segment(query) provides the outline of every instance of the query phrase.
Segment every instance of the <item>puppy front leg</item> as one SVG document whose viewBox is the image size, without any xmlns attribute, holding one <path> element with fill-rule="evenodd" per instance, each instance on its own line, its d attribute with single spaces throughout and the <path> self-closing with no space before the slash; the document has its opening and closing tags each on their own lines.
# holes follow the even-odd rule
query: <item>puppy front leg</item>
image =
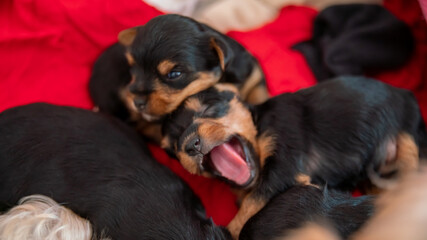
<svg viewBox="0 0 427 240">
<path fill-rule="evenodd" d="M 264 102 L 269 98 L 269 94 L 267 88 L 265 84 L 264 75 L 262 71 L 260 66 L 256 63 L 253 67 L 253 68 L 251 73 L 239 91 L 240 93 L 240 97 L 245 101 L 251 104 L 259 104 Z"/>
<path fill-rule="evenodd" d="M 240 208 L 236 215 L 233 219 L 228 225 L 227 228 L 230 232 L 233 238 L 233 239 L 237 240 L 239 237 L 240 232 L 246 222 L 266 205 L 267 201 L 267 200 L 257 196 L 252 192 L 251 192 L 242 200 Z"/>
</svg>

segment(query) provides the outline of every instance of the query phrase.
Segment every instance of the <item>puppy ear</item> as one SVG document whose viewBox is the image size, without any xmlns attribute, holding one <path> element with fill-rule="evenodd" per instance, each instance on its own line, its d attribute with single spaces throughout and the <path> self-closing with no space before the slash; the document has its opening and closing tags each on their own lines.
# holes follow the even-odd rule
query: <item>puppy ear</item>
<svg viewBox="0 0 427 240">
<path fill-rule="evenodd" d="M 127 29 L 121 31 L 118 35 L 118 41 L 123 45 L 128 47 L 129 46 L 132 44 L 136 36 L 138 31 L 138 27 L 135 27 Z"/>
<path fill-rule="evenodd" d="M 172 147 L 171 142 L 168 136 L 164 136 L 160 142 L 161 149 L 162 147 L 168 155 L 169 157 L 177 159 L 177 157 L 175 153 L 177 148 L 175 143 L 174 147 L 173 145 Z"/>
<path fill-rule="evenodd" d="M 171 149 L 171 147 L 170 140 L 168 135 L 165 136 L 164 135 L 160 142 L 160 147 L 164 149 Z"/>
<path fill-rule="evenodd" d="M 225 68 L 229 62 L 230 62 L 233 57 L 233 53 L 230 47 L 224 41 L 214 37 L 211 37 L 210 42 L 210 46 L 215 50 L 218 55 L 219 60 L 222 71 L 225 71 Z"/>
</svg>

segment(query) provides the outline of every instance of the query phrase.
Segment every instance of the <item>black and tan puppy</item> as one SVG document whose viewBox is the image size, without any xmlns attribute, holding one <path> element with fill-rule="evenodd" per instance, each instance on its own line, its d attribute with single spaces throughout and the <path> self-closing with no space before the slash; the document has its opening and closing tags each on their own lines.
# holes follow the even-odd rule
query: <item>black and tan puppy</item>
<svg viewBox="0 0 427 240">
<path fill-rule="evenodd" d="M 320 189 L 314 186 L 303 186 L 299 185 L 291 188 L 275 197 L 259 212 L 250 219 L 244 226 L 240 235 L 240 240 L 254 240 L 261 239 L 265 240 L 288 239 L 298 239 L 298 235 L 305 236 L 309 234 L 314 234 L 313 229 L 318 226 L 317 234 L 327 236 L 326 231 L 323 233 L 319 231 L 322 227 L 337 235 L 332 239 L 346 239 L 360 228 L 370 217 L 374 213 L 373 197 L 367 196 L 354 198 L 350 195 L 334 190 L 330 190 L 326 188 Z M 323 237 L 319 239 L 327 239 L 329 238 Z M 317 239 L 315 238 L 305 238 L 308 239 Z"/>
<path fill-rule="evenodd" d="M 298 183 L 328 184 L 332 188 L 349 190 L 368 175 L 378 177 L 382 174 L 403 173 L 416 169 L 418 165 L 419 150 L 418 146 L 426 147 L 426 136 L 425 127 L 416 100 L 409 91 L 396 88 L 374 80 L 361 77 L 342 77 L 319 84 L 313 87 L 275 97 L 259 105 L 246 107 L 239 99 L 235 90 L 218 86 L 191 97 L 166 120 L 163 129 L 164 138 L 162 142 L 163 147 L 174 153 L 186 169 L 192 173 L 219 177 L 244 191 L 240 210 L 228 227 L 236 239 L 245 222 L 265 205 L 272 197 Z"/>
<path fill-rule="evenodd" d="M 20 198 L 34 194 L 41 194 L 49 197 L 91 222 L 94 228 L 94 234 L 115 239 L 228 239 L 230 234 L 205 218 L 203 209 L 198 199 L 186 184 L 169 170 L 151 157 L 146 146 L 135 131 L 116 119 L 108 118 L 92 112 L 76 108 L 55 106 L 46 104 L 33 104 L 7 110 L 0 114 L 0 189 L 0 211 L 15 206 Z"/>
<path fill-rule="evenodd" d="M 134 119 L 140 117 L 147 121 L 154 121 L 171 112 L 186 98 L 210 87 L 219 82 L 233 83 L 238 89 L 243 100 L 252 103 L 260 103 L 268 99 L 268 93 L 266 88 L 262 71 L 256 59 L 241 45 L 229 37 L 220 33 L 206 25 L 184 16 L 169 14 L 159 16 L 154 18 L 144 25 L 121 31 L 118 37 L 119 42 L 108 49 L 97 61 L 94 67 L 90 83 L 90 92 L 95 104 L 99 106 L 101 111 L 123 115 L 122 111 L 129 111 L 128 115 Z M 116 103 L 119 98 L 123 103 Z"/>
</svg>

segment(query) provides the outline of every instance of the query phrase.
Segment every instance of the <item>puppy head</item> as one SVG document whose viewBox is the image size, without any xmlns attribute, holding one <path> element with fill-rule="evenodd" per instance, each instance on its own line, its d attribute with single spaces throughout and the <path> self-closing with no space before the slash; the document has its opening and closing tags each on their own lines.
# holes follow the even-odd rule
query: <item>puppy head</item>
<svg viewBox="0 0 427 240">
<path fill-rule="evenodd" d="M 174 153 L 185 169 L 194 174 L 219 177 L 237 187 L 245 188 L 251 186 L 258 174 L 259 168 L 258 152 L 256 140 L 257 131 L 250 110 L 238 99 L 237 89 L 231 85 L 217 84 L 217 85 L 190 97 L 174 112 L 165 119 L 162 130 L 163 134 L 162 147 L 169 151 Z"/>
<path fill-rule="evenodd" d="M 128 99 L 134 109 L 139 111 L 146 120 L 153 120 L 173 111 L 183 100 L 189 96 L 213 86 L 221 77 L 225 67 L 232 57 L 232 52 L 217 32 L 189 18 L 177 15 L 171 14 L 154 18 L 144 25 L 122 31 L 119 35 L 119 42 L 128 47 L 126 56 L 131 67 L 132 80 L 128 87 L 131 95 Z"/>
</svg>

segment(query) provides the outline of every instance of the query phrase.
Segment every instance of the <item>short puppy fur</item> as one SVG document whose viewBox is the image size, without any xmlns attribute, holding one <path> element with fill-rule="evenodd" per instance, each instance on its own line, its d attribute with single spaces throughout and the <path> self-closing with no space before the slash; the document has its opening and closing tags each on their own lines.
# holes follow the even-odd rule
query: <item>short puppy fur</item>
<svg viewBox="0 0 427 240">
<path fill-rule="evenodd" d="M 327 187 L 320 188 L 308 185 L 297 185 L 271 199 L 266 206 L 246 223 L 240 234 L 240 240 L 254 240 L 261 239 L 265 240 L 288 239 L 293 239 L 299 234 L 304 232 L 309 233 L 308 228 L 312 226 L 318 226 L 327 229 L 335 234 L 337 239 L 346 239 L 360 228 L 370 217 L 374 212 L 373 197 L 365 196 L 354 198 L 350 195 L 334 190 L 327 189 Z"/>
<path fill-rule="evenodd" d="M 0 189 L 0 211 L 13 207 L 22 197 L 34 194 L 40 194 L 50 197 L 92 223 L 95 235 L 118 239 L 226 239 L 230 236 L 226 230 L 216 226 L 205 216 L 204 209 L 199 200 L 185 183 L 168 169 L 159 163 L 150 155 L 147 147 L 136 132 L 120 121 L 106 116 L 81 109 L 43 104 L 32 104 L 6 110 L 0 114 Z"/>
<path fill-rule="evenodd" d="M 123 115 L 122 111 L 127 111 L 132 118 L 142 118 L 146 121 L 156 121 L 166 114 L 172 112 L 185 99 L 189 96 L 206 89 L 218 82 L 226 82 L 234 84 L 238 89 L 243 100 L 252 103 L 260 103 L 268 99 L 268 93 L 265 85 L 263 73 L 256 59 L 241 45 L 229 37 L 209 27 L 190 18 L 173 14 L 169 14 L 155 17 L 144 25 L 121 31 L 118 37 L 119 42 L 105 51 L 95 64 L 89 86 L 90 92 L 95 104 L 101 111 Z M 118 98 L 123 103 L 116 103 Z"/>
<path fill-rule="evenodd" d="M 383 175 L 404 174 L 418 168 L 419 148 L 426 149 L 427 136 L 424 123 L 416 100 L 411 92 L 393 87 L 375 80 L 361 77 L 340 77 L 294 93 L 286 93 L 270 99 L 263 104 L 247 107 L 238 97 L 238 92 L 230 87 L 218 86 L 190 97 L 164 122 L 162 146 L 177 157 L 183 166 L 191 173 L 219 177 L 241 190 L 242 201 L 239 212 L 228 226 L 235 239 L 246 221 L 263 207 L 272 197 L 299 183 L 312 184 L 328 184 L 329 187 L 344 190 L 352 190 L 360 180 L 370 177 L 378 180 Z"/>
</svg>

